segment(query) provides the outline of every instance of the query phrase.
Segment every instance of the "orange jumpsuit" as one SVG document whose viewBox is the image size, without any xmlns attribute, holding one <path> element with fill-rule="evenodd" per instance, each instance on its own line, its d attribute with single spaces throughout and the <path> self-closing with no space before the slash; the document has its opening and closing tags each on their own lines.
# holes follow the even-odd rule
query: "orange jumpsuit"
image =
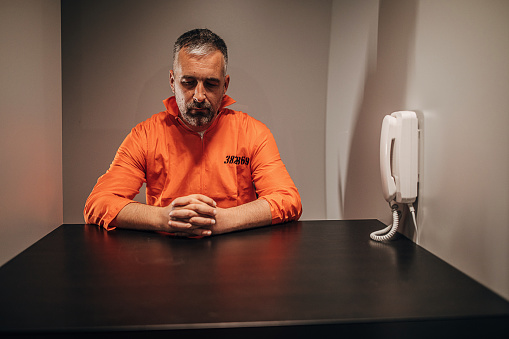
<svg viewBox="0 0 509 339">
<path fill-rule="evenodd" d="M 176 197 L 199 193 L 214 199 L 219 207 L 225 208 L 237 206 L 258 199 L 265 199 L 270 205 L 273 224 L 299 219 L 302 212 L 300 196 L 281 159 L 274 139 L 269 129 L 262 123 L 244 113 L 225 108 L 236 101 L 225 95 L 217 117 L 207 131 L 202 136 L 186 127 L 179 117 L 179 112 L 174 96 L 164 100 L 166 110 L 155 115 L 134 127 L 119 148 L 114 159 L 107 172 L 99 178 L 85 204 L 84 215 L 86 223 L 97 224 L 111 230 L 110 223 L 124 206 L 133 201 L 143 183 L 146 182 L 146 204 L 157 206 L 168 206 Z"/>
</svg>

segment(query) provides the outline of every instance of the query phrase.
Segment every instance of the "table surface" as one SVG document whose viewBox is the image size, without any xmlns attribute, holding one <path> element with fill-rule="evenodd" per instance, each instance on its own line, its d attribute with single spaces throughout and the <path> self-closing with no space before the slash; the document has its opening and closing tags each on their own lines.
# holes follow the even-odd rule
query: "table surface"
<svg viewBox="0 0 509 339">
<path fill-rule="evenodd" d="M 106 231 L 95 225 L 62 225 L 0 268 L 0 333 L 71 332 L 165 330 L 262 327 L 282 328 L 301 325 L 396 324 L 465 319 L 469 324 L 474 319 L 496 319 L 499 330 L 506 331 L 509 318 L 509 302 L 500 297 L 404 237 L 388 243 L 377 243 L 369 240 L 369 233 L 384 226 L 376 220 L 356 220 L 352 221 L 302 221 L 200 239 L 175 238 L 157 233 L 122 230 Z"/>
</svg>

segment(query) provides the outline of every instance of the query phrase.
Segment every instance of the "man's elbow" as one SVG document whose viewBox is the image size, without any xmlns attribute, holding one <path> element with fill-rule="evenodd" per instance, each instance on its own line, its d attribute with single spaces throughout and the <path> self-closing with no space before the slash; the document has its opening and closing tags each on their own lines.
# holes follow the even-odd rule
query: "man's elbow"
<svg viewBox="0 0 509 339">
<path fill-rule="evenodd" d="M 276 224 L 293 221 L 297 221 L 301 217 L 302 213 L 302 205 L 300 196 L 297 191 L 296 191 L 291 194 L 286 193 L 277 195 L 272 197 L 272 199 L 268 199 L 271 208 L 272 218 L 272 224 Z"/>
</svg>

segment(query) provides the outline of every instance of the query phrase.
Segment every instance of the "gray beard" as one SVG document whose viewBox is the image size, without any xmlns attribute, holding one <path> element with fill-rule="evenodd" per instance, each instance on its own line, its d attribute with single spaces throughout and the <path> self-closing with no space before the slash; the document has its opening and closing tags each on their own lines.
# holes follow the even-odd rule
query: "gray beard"
<svg viewBox="0 0 509 339">
<path fill-rule="evenodd" d="M 183 119 L 190 125 L 192 126 L 199 127 L 206 125 L 211 122 L 213 118 L 213 113 L 209 112 L 205 114 L 197 113 L 199 114 L 193 114 L 186 112 L 182 114 Z"/>
<path fill-rule="evenodd" d="M 210 104 L 206 103 L 200 103 L 192 102 L 186 105 L 186 110 L 183 112 L 181 112 L 182 118 L 190 125 L 196 127 L 200 127 L 209 124 L 213 119 L 215 115 Z M 200 109 L 205 107 L 206 111 L 204 112 L 190 113 L 192 109 Z"/>
</svg>

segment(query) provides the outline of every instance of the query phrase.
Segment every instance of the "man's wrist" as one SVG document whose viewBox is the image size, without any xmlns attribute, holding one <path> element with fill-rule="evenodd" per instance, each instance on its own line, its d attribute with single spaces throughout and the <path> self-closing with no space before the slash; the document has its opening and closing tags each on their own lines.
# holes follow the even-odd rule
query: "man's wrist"
<svg viewBox="0 0 509 339">
<path fill-rule="evenodd" d="M 218 234 L 257 227 L 270 225 L 272 220 L 271 212 L 269 203 L 265 199 L 260 199 L 246 204 L 224 209 L 217 208 L 216 223 L 211 229 L 213 234 Z"/>
<path fill-rule="evenodd" d="M 168 224 L 169 218 L 169 211 L 165 211 L 164 207 L 153 206 L 135 202 L 133 202 L 126 205 L 117 215 L 110 224 L 116 227 L 130 229 L 157 231 L 172 232 Z"/>
<path fill-rule="evenodd" d="M 229 229 L 233 229 L 239 226 L 233 208 L 217 208 L 216 220 L 216 224 L 211 227 L 212 234 L 218 234 L 227 233 Z"/>
</svg>

